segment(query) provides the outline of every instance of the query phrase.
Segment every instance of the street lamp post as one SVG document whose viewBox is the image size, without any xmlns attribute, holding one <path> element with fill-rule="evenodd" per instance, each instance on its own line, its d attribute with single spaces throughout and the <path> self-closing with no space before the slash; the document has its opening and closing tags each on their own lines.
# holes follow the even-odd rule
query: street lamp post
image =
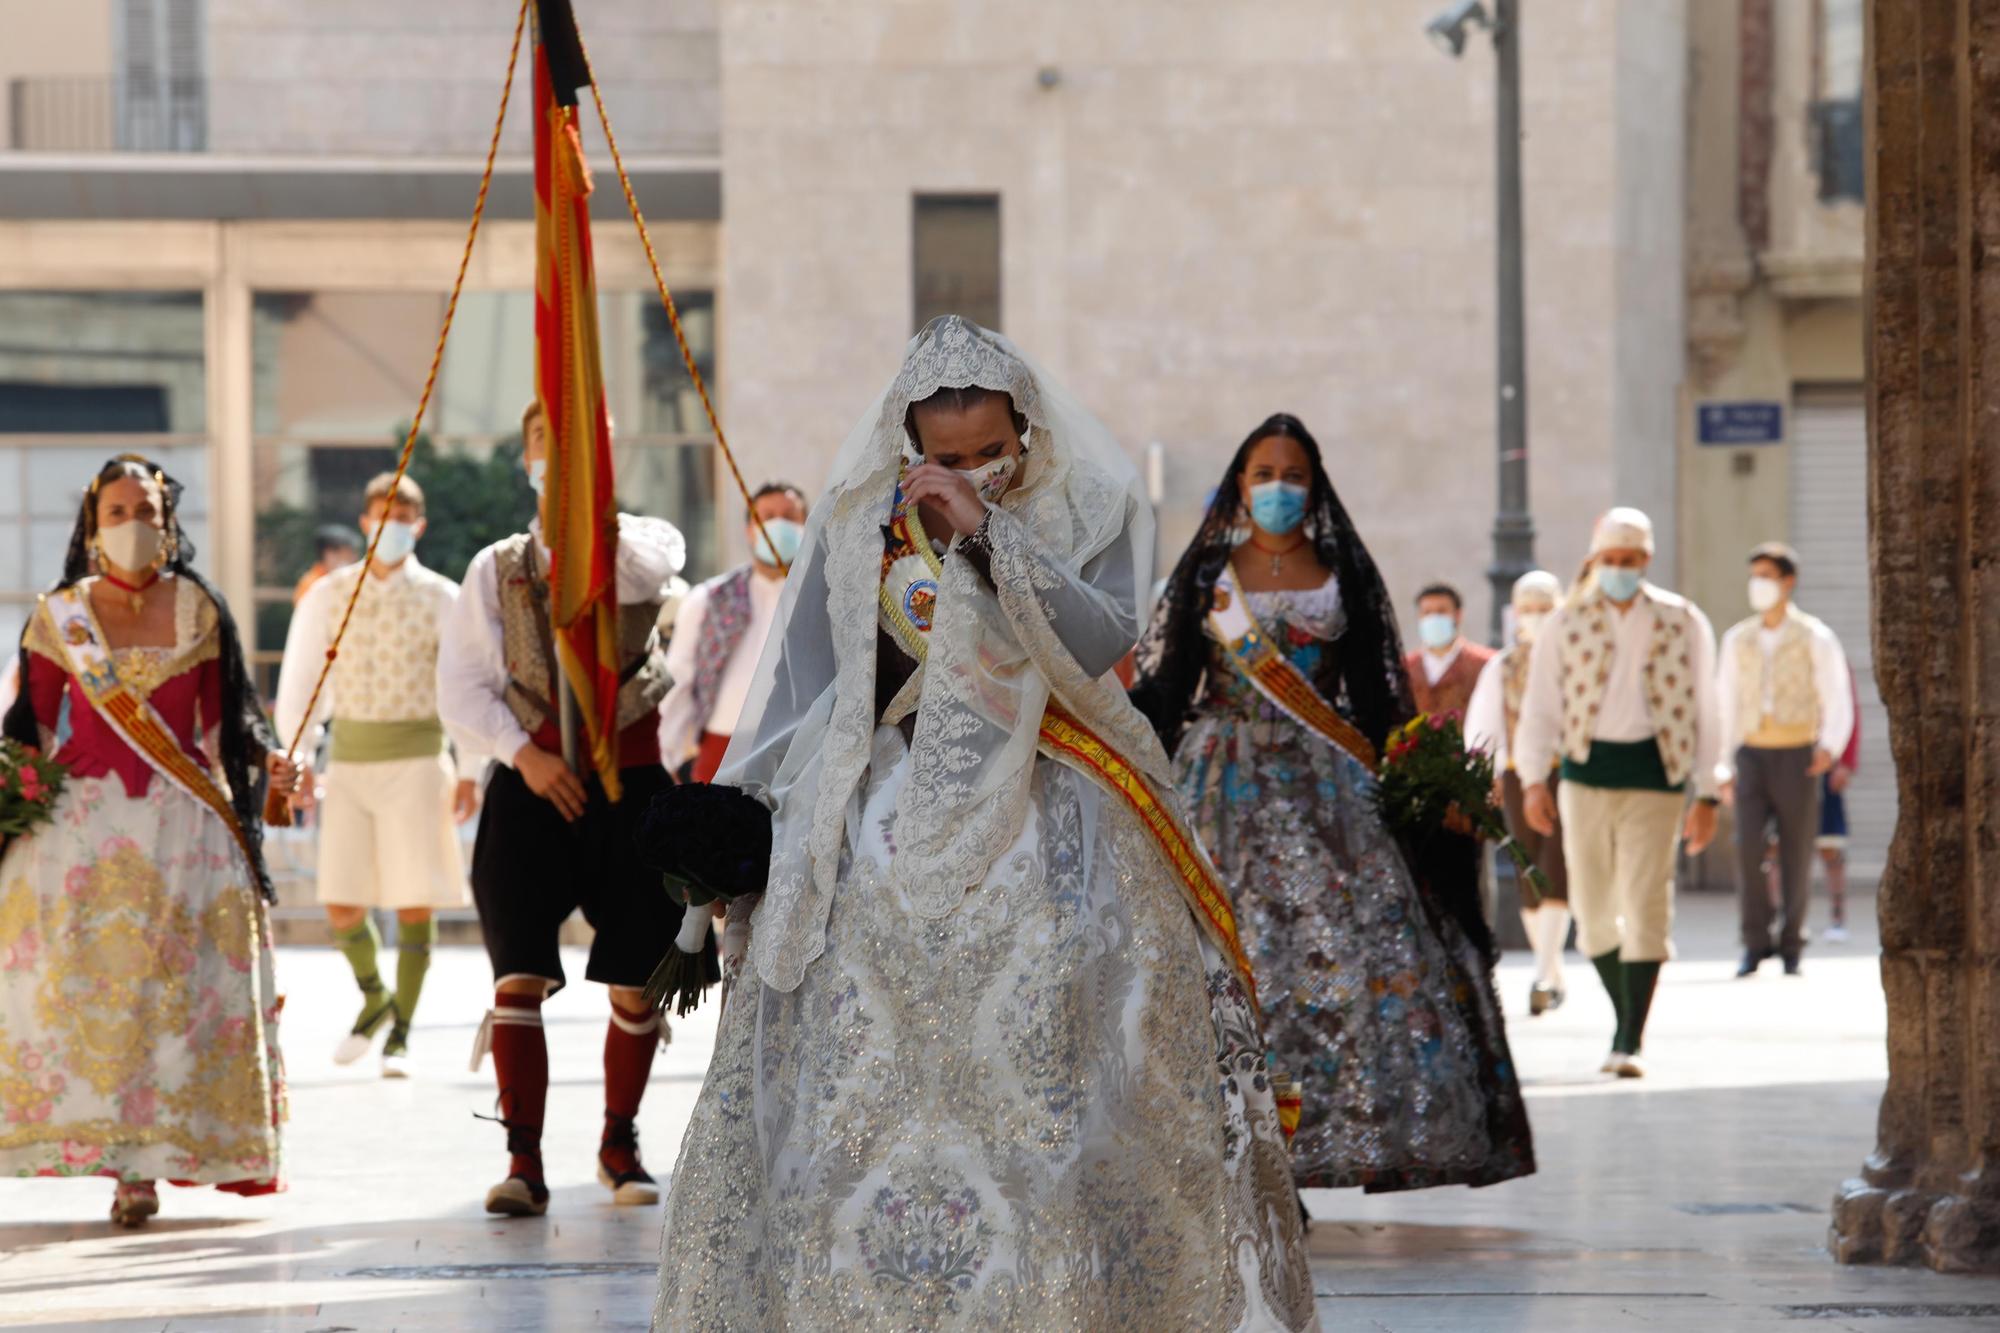
<svg viewBox="0 0 2000 1333">
<path fill-rule="evenodd" d="M 1432 20 L 1425 31 L 1441 49 L 1455 58 L 1463 53 L 1469 29 L 1476 26 L 1489 30 L 1496 55 L 1496 162 L 1497 506 L 1493 532 L 1493 556 L 1487 572 L 1492 591 L 1490 639 L 1497 646 L 1503 642 L 1503 614 L 1516 579 L 1534 567 L 1534 525 L 1529 508 L 1522 215 L 1518 0 L 1494 0 L 1491 15 L 1479 0 L 1463 0 Z"/>
</svg>

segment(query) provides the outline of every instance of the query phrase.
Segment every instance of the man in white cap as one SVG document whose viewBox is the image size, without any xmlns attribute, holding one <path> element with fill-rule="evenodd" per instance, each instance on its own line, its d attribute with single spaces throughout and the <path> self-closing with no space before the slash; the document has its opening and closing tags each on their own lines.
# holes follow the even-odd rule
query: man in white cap
<svg viewBox="0 0 2000 1333">
<path fill-rule="evenodd" d="M 1737 976 L 1748 977 L 1775 952 L 1789 975 L 1799 975 L 1821 796 L 1820 779 L 1846 749 L 1853 725 L 1853 698 L 1846 658 L 1832 630 L 1793 605 L 1799 561 L 1792 548 L 1776 542 L 1760 545 L 1750 553 L 1748 598 L 1755 613 L 1726 632 L 1720 647 L 1718 697 L 1725 756 L 1716 777 L 1735 804 L 1743 957 Z M 1768 832 L 1775 825 L 1783 926 L 1773 941 L 1773 906 L 1764 869 Z"/>
<path fill-rule="evenodd" d="M 1714 687 L 1715 638 L 1709 620 L 1691 603 L 1644 580 L 1655 550 L 1652 521 L 1640 510 L 1615 507 L 1597 521 L 1585 575 L 1568 602 L 1544 624 L 1535 644 L 1513 758 L 1523 781 L 1526 822 L 1546 836 L 1561 825 L 1579 941 L 1611 995 L 1618 1027 L 1602 1070 L 1625 1078 L 1644 1075 L 1639 1055 L 1661 965 L 1671 954 L 1675 846 L 1681 837 L 1696 855 L 1712 841 L 1716 825 L 1716 766 L 1721 746 Z M 1560 762 L 1560 793 L 1543 779 Z M 1686 808 L 1690 783 L 1698 800 Z"/>
<path fill-rule="evenodd" d="M 1525 698 L 1532 646 L 1562 599 L 1563 588 L 1556 574 L 1537 569 L 1516 580 L 1509 598 L 1515 615 L 1514 642 L 1487 663 L 1479 675 L 1466 710 L 1465 731 L 1468 747 L 1488 751 L 1500 776 L 1501 802 L 1508 830 L 1548 880 L 1537 904 L 1530 908 L 1523 893 L 1522 923 L 1536 960 L 1536 978 L 1528 997 L 1531 1017 L 1559 1007 L 1566 997 L 1562 962 L 1571 920 L 1560 826 L 1551 835 L 1536 831 L 1525 822 L 1523 781 L 1513 762 L 1513 744 Z M 1541 775 L 1553 786 L 1557 780 L 1552 768 Z"/>
</svg>

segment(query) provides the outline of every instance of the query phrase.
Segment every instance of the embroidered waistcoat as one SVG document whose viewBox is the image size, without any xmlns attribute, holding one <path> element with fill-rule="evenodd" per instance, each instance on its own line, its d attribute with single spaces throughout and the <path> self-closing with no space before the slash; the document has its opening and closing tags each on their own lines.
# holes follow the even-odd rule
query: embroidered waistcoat
<svg viewBox="0 0 2000 1333">
<path fill-rule="evenodd" d="M 1693 767 L 1698 714 L 1691 644 L 1695 629 L 1688 604 L 1680 596 L 1644 584 L 1639 595 L 1653 613 L 1654 629 L 1641 680 L 1668 781 L 1677 784 L 1686 780 Z M 1561 650 L 1562 732 L 1563 755 L 1580 764 L 1587 761 L 1611 668 L 1616 639 L 1611 606 L 1601 594 L 1593 594 L 1566 616 Z"/>
<path fill-rule="evenodd" d="M 1746 730 L 1755 730 L 1761 721 L 1789 730 L 1815 728 L 1819 717 L 1819 701 L 1815 683 L 1811 647 L 1817 621 L 1792 606 L 1778 631 L 1777 647 L 1768 659 L 1762 651 L 1758 618 L 1744 622 L 1736 659 L 1736 680 L 1729 685 L 1737 691 L 1738 715 Z M 1772 703 L 1768 715 L 1765 704 L 1767 672 L 1771 676 L 1769 693 Z"/>
<path fill-rule="evenodd" d="M 695 716 L 705 726 L 710 714 L 718 685 L 751 620 L 751 579 L 756 576 L 752 565 L 746 564 L 717 578 L 710 583 L 697 646 L 694 677 L 690 687 Z"/>
<path fill-rule="evenodd" d="M 552 684 L 556 674 L 547 577 L 530 533 L 519 533 L 495 545 L 495 558 L 504 658 L 509 678 L 505 701 L 523 728 L 532 734 L 559 723 Z M 670 683 L 657 625 L 661 602 L 619 603 L 618 618 L 621 663 L 617 718 L 620 731 L 642 722 L 649 725 Z"/>
<path fill-rule="evenodd" d="M 357 603 L 332 674 L 336 714 L 347 721 L 412 721 L 437 717 L 436 665 L 441 624 L 455 596 L 455 585 L 447 578 L 412 561 L 390 579 L 374 579 Z M 336 627 L 356 581 L 365 576 L 365 567 L 358 562 L 324 576 L 336 593 L 327 606 Z"/>
</svg>

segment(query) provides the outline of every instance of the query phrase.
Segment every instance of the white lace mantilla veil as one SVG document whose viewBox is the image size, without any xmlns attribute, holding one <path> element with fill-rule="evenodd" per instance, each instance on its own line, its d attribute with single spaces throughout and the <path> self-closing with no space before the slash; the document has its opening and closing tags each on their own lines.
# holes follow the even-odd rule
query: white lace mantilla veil
<svg viewBox="0 0 2000 1333">
<path fill-rule="evenodd" d="M 1105 428 L 1006 339 L 956 315 L 930 322 L 909 344 L 901 370 L 842 444 L 826 491 L 816 504 L 717 781 L 742 787 L 774 809 L 773 856 L 766 891 L 752 918 L 751 960 L 765 985 L 791 992 L 823 949 L 850 798 L 869 764 L 876 713 L 877 604 L 884 536 L 905 444 L 906 411 L 942 388 L 982 387 L 1006 392 L 1028 423 L 1022 483 L 989 509 L 991 588 L 965 559 L 945 559 L 925 665 L 898 698 L 916 701 L 910 773 L 895 810 L 893 875 L 920 913 L 941 918 L 953 910 L 1024 826 L 1040 721 L 1050 693 L 1165 791 L 1171 791 L 1171 765 L 1150 727 L 1107 672 L 1139 636 L 1152 555 L 1153 519 L 1136 469 Z"/>
</svg>

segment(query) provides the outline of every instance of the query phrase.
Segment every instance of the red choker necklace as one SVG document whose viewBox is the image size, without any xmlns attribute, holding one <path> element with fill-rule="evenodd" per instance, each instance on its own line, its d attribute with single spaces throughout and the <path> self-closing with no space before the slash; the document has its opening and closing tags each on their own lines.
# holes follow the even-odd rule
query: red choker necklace
<svg viewBox="0 0 2000 1333">
<path fill-rule="evenodd" d="M 158 570 L 154 570 L 149 578 L 142 583 L 132 584 L 107 571 L 102 576 L 105 580 L 126 593 L 132 612 L 136 615 L 143 611 L 143 592 L 158 582 L 160 577 Z"/>
</svg>

